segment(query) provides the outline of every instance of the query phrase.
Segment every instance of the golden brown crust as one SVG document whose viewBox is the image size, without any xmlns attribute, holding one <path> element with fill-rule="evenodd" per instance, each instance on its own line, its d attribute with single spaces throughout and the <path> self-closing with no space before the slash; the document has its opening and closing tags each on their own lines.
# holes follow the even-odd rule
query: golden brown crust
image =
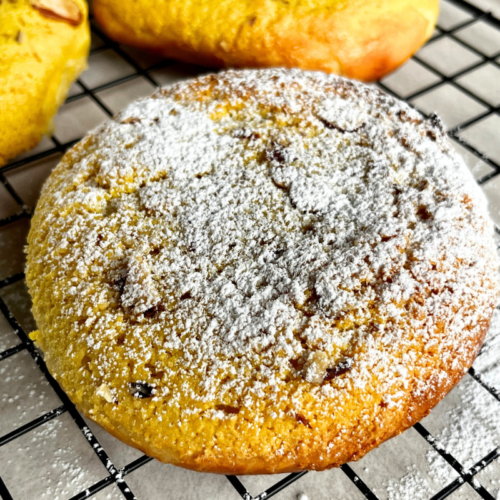
<svg viewBox="0 0 500 500">
<path fill-rule="evenodd" d="M 460 365 L 459 369 L 447 368 L 448 378 L 438 378 L 432 375 L 434 381 L 429 384 L 429 390 L 424 394 L 413 396 L 408 405 L 409 411 L 404 421 L 387 419 L 380 425 L 379 430 L 373 438 L 359 448 L 344 442 L 338 443 L 342 448 L 342 453 L 336 462 L 329 464 L 327 468 L 339 467 L 345 463 L 359 460 L 372 450 L 387 440 L 399 435 L 428 415 L 431 411 L 450 391 L 462 378 L 471 366 L 480 350 L 490 325 L 490 320 L 485 320 L 478 327 L 475 334 L 470 340 L 467 358 Z M 223 474 L 234 474 L 239 475 L 254 474 L 288 473 L 311 469 L 310 464 L 321 463 L 319 450 L 324 450 L 330 442 L 316 442 L 314 447 L 302 456 L 305 467 L 297 466 L 296 462 L 288 465 L 281 459 L 259 459 L 254 457 L 244 460 L 237 460 L 229 462 L 221 460 L 212 460 L 208 463 L 197 457 L 191 460 L 181 460 L 179 456 L 169 450 L 146 443 L 142 440 L 140 435 L 131 436 L 129 430 L 116 427 L 110 421 L 96 420 L 103 428 L 118 439 L 150 456 L 154 457 L 162 462 L 174 464 L 192 470 Z M 88 418 L 95 420 L 95 415 L 85 412 Z"/>
<path fill-rule="evenodd" d="M 393 0 L 380 3 L 352 0 L 348 2 L 330 1 L 303 2 L 299 1 L 281 3 L 265 0 L 250 3 L 242 2 L 154 0 L 143 0 L 139 3 L 113 0 L 96 0 L 93 5 L 95 17 L 108 35 L 114 40 L 158 53 L 162 56 L 210 67 L 293 67 L 330 72 L 366 81 L 379 79 L 402 63 L 430 37 L 438 14 L 438 0 L 426 0 L 422 2 Z"/>
<path fill-rule="evenodd" d="M 165 462 L 200 471 L 237 474 L 254 474 L 326 469 L 356 459 L 425 416 L 469 368 L 483 340 L 498 295 L 497 260 L 484 198 L 461 160 L 451 150 L 438 118 L 426 122 L 417 112 L 373 88 L 325 74 L 278 70 L 228 72 L 212 75 L 160 90 L 152 97 L 133 104 L 69 151 L 44 188 L 30 231 L 27 276 L 39 330 L 33 336 L 46 355 L 47 366 L 79 409 L 118 438 Z"/>
</svg>

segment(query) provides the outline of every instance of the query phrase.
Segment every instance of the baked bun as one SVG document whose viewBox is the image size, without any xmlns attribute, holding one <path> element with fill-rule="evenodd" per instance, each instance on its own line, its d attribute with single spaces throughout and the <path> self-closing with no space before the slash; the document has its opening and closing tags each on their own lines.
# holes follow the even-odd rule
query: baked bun
<svg viewBox="0 0 500 500">
<path fill-rule="evenodd" d="M 0 2 L 0 131 L 0 167 L 18 154 L 35 146 L 46 132 L 50 130 L 52 117 L 63 102 L 72 83 L 85 68 L 90 44 L 90 34 L 87 18 L 87 3 L 81 0 L 11 0 L 6 2 Z"/>
<path fill-rule="evenodd" d="M 197 470 L 233 474 L 254 474 L 329 468 L 356 459 L 425 416 L 467 371 L 482 344 L 498 295 L 498 263 L 485 199 L 466 167 L 450 145 L 438 117 L 428 121 L 411 108 L 376 89 L 331 75 L 290 70 L 229 71 L 177 84 L 138 101 L 88 135 L 66 154 L 43 188 L 29 235 L 27 278 L 39 330 L 32 336 L 44 352 L 48 368 L 81 411 L 120 439 L 162 461 Z"/>
<path fill-rule="evenodd" d="M 380 2 L 361 0 L 315 0 L 306 2 L 297 0 L 282 2 L 271 0 L 246 1 L 240 0 L 210 0 L 206 1 L 162 0 L 93 0 L 93 10 L 96 18 L 108 36 L 119 42 L 135 46 L 175 59 L 210 67 L 297 67 L 310 70 L 320 70 L 367 81 L 376 80 L 397 67 L 419 48 L 432 34 L 438 14 L 438 0 L 387 0 Z"/>
</svg>

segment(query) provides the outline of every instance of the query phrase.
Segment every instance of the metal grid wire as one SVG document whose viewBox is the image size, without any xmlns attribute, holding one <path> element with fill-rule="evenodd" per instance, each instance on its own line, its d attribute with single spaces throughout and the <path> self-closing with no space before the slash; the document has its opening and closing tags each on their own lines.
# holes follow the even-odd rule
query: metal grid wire
<svg viewBox="0 0 500 500">
<path fill-rule="evenodd" d="M 63 404 L 0 438 L 0 447 L 22 436 L 45 423 L 68 412 L 109 474 L 88 488 L 73 496 L 70 500 L 80 500 L 91 497 L 114 482 L 125 499 L 132 500 L 137 498 L 127 484 L 126 476 L 152 460 L 144 455 L 120 469 L 115 466 L 70 400 L 49 373 L 43 360 L 25 331 L 4 300 L 0 297 L 0 310 L 19 338 L 20 343 L 0 353 L 0 362 L 24 350 L 28 351 Z M 441 85 L 445 82 L 485 106 L 484 112 L 450 129 L 448 135 L 477 158 L 491 167 L 491 172 L 477 180 L 481 184 L 500 174 L 500 165 L 460 138 L 460 131 L 489 116 L 499 112 L 499 107 L 492 105 L 460 84 L 457 78 L 488 63 L 500 69 L 500 51 L 492 55 L 486 55 L 456 36 L 457 32 L 480 21 L 500 31 L 500 20 L 463 0 L 448 0 L 453 4 L 469 14 L 466 21 L 447 29 L 440 27 L 430 44 L 447 37 L 480 57 L 478 62 L 450 76 L 437 69 L 417 56 L 412 57 L 415 61 L 438 77 L 438 81 L 404 97 L 408 102 Z M 113 113 L 99 96 L 99 92 L 140 77 L 144 78 L 156 87 L 160 86 L 151 73 L 171 65 L 173 61 L 164 60 L 144 69 L 119 45 L 106 37 L 94 24 L 91 31 L 105 43 L 91 51 L 91 55 L 111 48 L 134 68 L 134 73 L 91 89 L 79 79 L 78 83 L 84 91 L 68 98 L 66 102 L 72 102 L 88 96 L 103 111 L 110 117 Z M 482 499 L 495 500 L 491 494 L 475 479 L 476 475 L 500 455 L 500 449 L 496 448 L 473 466 L 467 469 L 455 458 L 440 447 L 432 435 L 422 424 L 418 423 L 413 427 L 458 474 L 457 478 L 433 496 L 431 500 L 440 500 L 449 496 L 463 484 L 468 483 Z M 0 220 L 0 228 L 19 220 L 31 218 L 31 211 L 9 181 L 6 173 L 20 168 L 36 160 L 48 157 L 55 153 L 63 153 L 78 141 L 72 140 L 62 144 L 56 137 L 51 137 L 55 147 L 13 162 L 0 169 L 0 181 L 14 201 L 23 207 L 21 212 Z M 308 472 L 301 472 L 288 475 L 254 498 L 236 476 L 227 476 L 235 491 L 235 499 L 239 496 L 245 500 L 262 500 L 273 496 Z M 374 500 L 378 498 L 348 464 L 340 468 L 366 499 Z M 472 367 L 469 372 L 475 381 L 500 401 L 499 391 L 485 383 Z M 24 273 L 18 273 L 0 281 L 0 289 L 24 279 Z M 13 500 L 11 494 L 0 476 L 0 495 L 3 500 Z M 398 98 L 402 98 L 380 81 L 378 86 Z M 495 229 L 500 235 L 500 227 Z"/>
</svg>

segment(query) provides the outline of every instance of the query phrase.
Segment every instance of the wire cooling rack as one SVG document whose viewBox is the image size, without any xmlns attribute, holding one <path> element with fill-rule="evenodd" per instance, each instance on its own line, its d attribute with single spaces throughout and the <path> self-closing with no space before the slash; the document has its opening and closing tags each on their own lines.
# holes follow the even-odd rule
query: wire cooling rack
<svg viewBox="0 0 500 500">
<path fill-rule="evenodd" d="M 450 18 L 443 18 L 427 46 L 412 58 L 406 69 L 376 84 L 390 94 L 404 99 L 429 114 L 451 99 L 455 104 L 446 108 L 450 137 L 462 152 L 475 159 L 479 167 L 475 174 L 480 185 L 487 183 L 492 192 L 498 185 L 500 199 L 500 151 L 500 120 L 495 137 L 490 134 L 488 144 L 478 139 L 478 134 L 469 133 L 475 126 L 499 118 L 500 83 L 495 84 L 491 87 L 480 85 L 483 72 L 500 82 L 500 28 L 499 13 L 488 13 L 475 5 L 489 5 L 500 10 L 500 2 L 496 5 L 494 0 L 472 0 L 475 6 L 462 0 L 449 0 L 443 6 L 453 14 Z M 115 465 L 77 410 L 49 373 L 44 362 L 22 326 L 24 312 L 2 297 L 2 290 L 25 279 L 23 272 L 16 272 L 0 281 L 0 311 L 19 339 L 14 346 L 0 352 L 0 369 L 4 361 L 23 351 L 28 352 L 63 404 L 0 437 L 0 448 L 24 436 L 65 413 L 69 415 L 85 438 L 93 451 L 107 471 L 107 476 L 72 496 L 69 500 L 80 500 L 94 496 L 114 483 L 123 497 L 129 500 L 137 499 L 127 481 L 127 476 L 153 459 L 143 455 L 121 468 Z M 110 40 L 93 24 L 92 28 L 94 41 L 90 56 L 97 60 L 99 54 L 110 53 L 119 58 L 122 63 L 121 69 L 101 67 L 96 77 L 82 76 L 73 88 L 66 102 L 66 107 L 78 102 L 93 107 L 97 122 L 117 110 L 111 109 L 121 103 L 113 99 L 113 89 L 123 84 L 142 85 L 141 93 L 149 93 L 150 88 L 160 86 L 180 72 L 173 61 L 157 59 L 122 46 Z M 33 196 L 19 188 L 15 181 L 16 172 L 58 153 L 62 154 L 80 139 L 67 132 L 64 121 L 58 124 L 56 118 L 56 134 L 34 150 L 0 169 L 0 193 L 2 204 L 22 209 L 0 220 L 0 232 L 29 219 L 32 212 Z M 445 499 L 467 482 L 475 491 L 475 498 L 495 500 L 493 496 L 477 479 L 477 475 L 500 456 L 498 447 L 482 458 L 473 467 L 467 467 L 437 444 L 435 437 L 420 423 L 413 428 L 442 458 L 456 472 L 454 480 L 430 498 L 434 500 Z M 226 476 L 233 488 L 234 498 L 262 500 L 273 496 L 304 476 L 306 472 L 288 475 L 257 495 L 252 496 L 237 476 Z M 370 500 L 379 498 L 349 464 L 340 468 L 361 495 Z M 486 383 L 480 374 L 471 368 L 469 373 L 473 380 L 500 402 L 499 390 Z M 0 480 L 0 495 L 3 500 L 14 499 L 8 488 L 13 479 L 4 475 Z M 491 48 L 481 42 L 485 30 L 498 40 L 498 46 Z M 22 256 L 2 254 L 10 250 L 0 245 L 0 255 L 4 262 L 13 259 L 22 263 Z M 83 117 L 80 130 L 95 125 Z M 448 51 L 452 45 L 459 53 L 450 60 Z M 463 100 L 470 104 L 468 112 L 463 111 Z M 77 113 L 73 111 L 73 123 L 80 121 Z M 406 79 L 406 86 L 401 88 L 400 81 Z M 203 488 L 204 477 L 200 477 L 200 488 Z M 500 235 L 498 216 L 496 231 Z M 176 495 L 166 492 L 164 498 Z M 3 469 L 0 462 L 0 476 Z"/>
</svg>

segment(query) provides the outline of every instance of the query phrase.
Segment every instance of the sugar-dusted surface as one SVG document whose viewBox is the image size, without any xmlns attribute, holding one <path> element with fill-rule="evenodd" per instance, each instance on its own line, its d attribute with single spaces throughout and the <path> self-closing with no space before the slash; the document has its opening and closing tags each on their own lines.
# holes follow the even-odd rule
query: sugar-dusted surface
<svg viewBox="0 0 500 500">
<path fill-rule="evenodd" d="M 479 355 L 474 364 L 474 368 L 484 382 L 498 391 L 500 391 L 500 314 L 500 310 L 496 309 L 492 318 L 490 329 L 487 338 Z"/>
<path fill-rule="evenodd" d="M 500 498 L 500 459 L 496 459 L 479 473 L 477 476 L 477 480 L 483 485 L 494 498 Z"/>
<path fill-rule="evenodd" d="M 437 443 L 441 445 L 458 460 L 466 469 L 471 467 L 499 445 L 500 441 L 500 402 L 482 387 L 478 387 L 476 382 L 467 374 L 456 388 L 423 422 L 426 428 L 435 436 Z M 439 457 L 437 452 L 431 451 L 428 456 L 432 465 Z"/>
<path fill-rule="evenodd" d="M 106 471 L 93 452 L 91 448 L 82 446 L 86 440 L 80 432 L 75 433 L 75 425 L 71 418 L 68 414 L 64 414 L 0 448 L 0 459 L 2 474 L 2 478 L 15 499 L 30 500 L 65 500 L 70 498 L 99 480 L 106 476 Z"/>
<path fill-rule="evenodd" d="M 301 495 L 305 495 L 311 500 L 318 499 L 341 500 L 345 499 L 354 500 L 363 500 L 363 496 L 356 487 L 340 469 L 332 469 L 328 471 L 318 472 L 310 472 L 299 481 L 295 482 L 276 496 L 276 500 L 302 500 Z M 242 476 L 240 479 L 249 492 L 254 496 L 267 489 L 288 475 L 283 474 L 268 476 Z M 334 489 L 331 485 L 335 485 Z"/>
<path fill-rule="evenodd" d="M 478 500 L 482 497 L 467 483 L 461 486 L 456 490 L 449 496 L 447 498 L 451 500 Z"/>
<path fill-rule="evenodd" d="M 133 104 L 85 138 L 60 164 L 43 190 L 30 235 L 28 277 L 40 331 L 35 335 L 50 368 L 72 398 L 92 418 L 164 460 L 213 471 L 272 471 L 327 467 L 358 456 L 413 423 L 444 395 L 468 367 L 498 297 L 497 260 L 484 199 L 465 166 L 449 144 L 438 117 L 427 121 L 407 106 L 370 87 L 318 73 L 268 70 L 231 72 L 168 88 Z"/>
<path fill-rule="evenodd" d="M 431 466 L 426 456 L 433 450 L 427 442 L 419 437 L 417 431 L 411 429 L 406 432 L 385 443 L 364 457 L 358 462 L 351 464 L 352 467 L 360 477 L 381 500 L 421 500 L 430 498 L 459 475 L 441 458 Z M 400 450 L 406 450 L 403 455 Z"/>
<path fill-rule="evenodd" d="M 120 491 L 116 485 L 112 484 L 112 485 L 107 487 L 103 490 L 92 496 L 92 500 L 122 500 L 123 496 Z"/>
<path fill-rule="evenodd" d="M 167 494 L 180 500 L 199 500 L 225 498 L 230 499 L 239 498 L 225 476 L 202 473 L 198 473 L 155 461 L 144 466 L 141 470 L 130 474 L 126 479 L 131 488 L 138 497 L 150 500 L 163 500 Z M 203 481 L 203 488 L 200 488 L 200 481 Z M 145 476 L 148 480 L 144 481 Z"/>
<path fill-rule="evenodd" d="M 0 421 L 0 436 L 5 435 L 60 405 L 60 401 L 27 352 L 23 351 L 5 360 L 0 366 L 0 378 L 2 382 L 0 390 L 0 405 L 2 409 L 2 417 Z"/>
<path fill-rule="evenodd" d="M 111 111 L 115 110 L 107 98 L 108 93 L 116 103 L 129 101 L 135 91 L 138 98 L 142 92 L 143 81 L 152 76 L 156 84 L 160 84 L 160 77 L 169 83 L 189 73 L 194 76 L 198 72 L 207 71 L 196 68 L 179 73 L 171 61 L 163 61 L 159 58 L 137 50 L 122 46 L 115 49 L 123 55 L 130 54 L 135 62 L 145 72 L 131 77 L 130 84 L 117 81 L 111 83 L 105 95 L 97 88 L 91 98 L 96 102 L 103 100 Z M 381 82 L 402 98 L 411 97 L 413 92 L 421 91 L 438 80 L 432 67 L 428 71 L 418 62 L 413 59 Z M 498 34 L 500 32 L 488 18 L 484 17 L 454 33 L 457 37 L 489 56 L 494 55 L 500 48 Z M 13 169 L 5 172 L 6 177 L 23 170 L 16 178 L 15 190 L 22 190 L 24 186 L 34 186 L 44 180 L 37 173 L 38 166 L 43 164 L 36 159 L 41 152 L 54 147 L 54 143 L 45 137 L 40 146 L 20 156 L 16 161 Z M 166 495 L 171 497 L 170 481 L 162 482 L 166 478 L 174 477 L 179 469 L 160 465 L 155 469 L 142 468 L 131 476 L 125 477 L 127 481 L 134 476 L 134 485 L 129 485 L 140 500 L 151 500 L 152 496 L 144 495 L 142 489 L 136 492 L 136 485 L 147 484 L 162 485 L 150 488 L 150 493 L 155 494 L 162 498 Z M 482 179 L 485 175 L 493 177 L 496 173 L 491 161 L 488 165 L 479 153 L 489 153 L 489 148 L 497 141 L 499 128 L 489 121 L 493 139 L 480 145 L 480 149 L 476 150 L 468 146 L 458 149 L 477 179 Z M 312 499 L 327 499 L 338 493 L 342 475 L 331 477 L 329 473 L 319 473 L 314 475 L 314 485 L 323 488 L 320 493 L 315 489 L 311 490 L 307 475 L 297 482 L 297 489 L 307 481 L 303 491 Z M 463 9 L 464 4 L 453 0 L 453 3 L 443 2 L 439 24 L 441 29 L 448 29 L 474 20 Z M 18 250 L 16 246 L 1 247 L 0 254 L 3 259 L 0 268 L 4 271 L 3 277 L 10 276 L 15 259 L 22 254 L 21 248 L 25 244 L 21 239 Z M 497 491 L 490 489 L 490 480 L 497 480 L 500 476 L 495 462 L 486 467 L 485 474 L 480 473 L 475 477 L 495 498 Z M 128 453 L 121 454 L 121 448 L 101 438 L 105 435 L 103 431 L 97 434 L 103 445 L 117 465 L 121 465 L 120 458 L 128 457 Z M 192 486 L 203 492 L 212 491 L 210 484 L 218 478 L 210 475 L 194 475 L 200 479 Z M 394 445 L 394 455 L 409 456 L 413 447 L 408 448 L 405 441 L 391 440 Z M 92 49 L 97 52 L 110 46 L 109 40 L 101 39 L 94 31 Z M 389 470 L 393 468 L 392 455 L 378 454 L 378 463 Z M 88 91 L 76 84 L 70 95 L 77 100 L 89 95 Z M 413 456 L 415 464 L 419 470 L 427 470 L 428 464 L 426 458 L 418 454 Z M 85 455 L 89 443 L 72 440 L 80 455 Z M 281 476 L 262 478 L 261 486 L 267 488 L 278 481 Z M 77 134 L 81 132 L 80 123 L 64 120 L 60 127 L 70 127 L 74 124 Z M 224 494 L 221 489 L 221 495 L 214 494 L 214 498 L 238 498 L 236 491 Z M 492 204 L 500 194 L 492 188 L 488 193 Z M 8 206 L 10 198 L 7 192 L 5 196 L 0 196 L 0 205 Z M 29 471 L 34 474 L 44 467 L 43 462 L 38 462 Z M 38 476 L 41 488 L 51 486 L 43 476 Z M 452 37 L 453 33 L 446 33 L 436 30 L 434 37 L 443 36 Z M 31 206 L 31 201 L 25 198 L 26 191 L 22 191 L 22 202 Z M 376 473 L 369 469 L 363 477 L 364 481 Z M 344 495 L 347 499 L 358 498 L 350 491 Z M 490 9 L 486 2 L 475 0 L 476 4 Z M 461 124 L 462 128 L 476 129 L 476 123 L 471 125 Z M 12 333 L 13 346 L 19 342 L 18 336 Z M 419 490 L 408 492 L 412 499 L 419 494 Z M 412 442 L 422 440 L 420 436 L 412 434 Z M 109 487 L 94 497 L 100 500 Z M 282 495 L 287 499 L 288 486 L 277 498 Z M 465 100 L 460 105 L 466 107 L 471 100 Z M 453 101 L 449 105 L 456 108 L 459 101 Z M 28 164 L 27 168 L 15 166 L 19 163 Z M 79 430 L 74 426 L 73 434 L 79 435 Z M 442 412 L 440 418 L 446 418 L 446 413 Z M 55 153 L 59 150 L 52 149 L 50 153 Z M 477 498 L 477 494 L 473 494 L 470 498 Z M 182 485 L 176 492 L 183 491 Z M 496 0 L 489 0 L 492 6 Z M 251 488 L 253 494 L 259 492 Z M 477 125 L 483 130 L 481 122 Z M 24 319 L 16 315 L 17 320 Z M 63 145 L 63 151 L 68 145 Z M 16 311 L 21 314 L 21 308 Z M 64 446 L 65 442 L 57 445 Z M 93 67 L 90 72 L 96 71 Z M 81 111 L 86 112 L 86 107 Z"/>
</svg>

